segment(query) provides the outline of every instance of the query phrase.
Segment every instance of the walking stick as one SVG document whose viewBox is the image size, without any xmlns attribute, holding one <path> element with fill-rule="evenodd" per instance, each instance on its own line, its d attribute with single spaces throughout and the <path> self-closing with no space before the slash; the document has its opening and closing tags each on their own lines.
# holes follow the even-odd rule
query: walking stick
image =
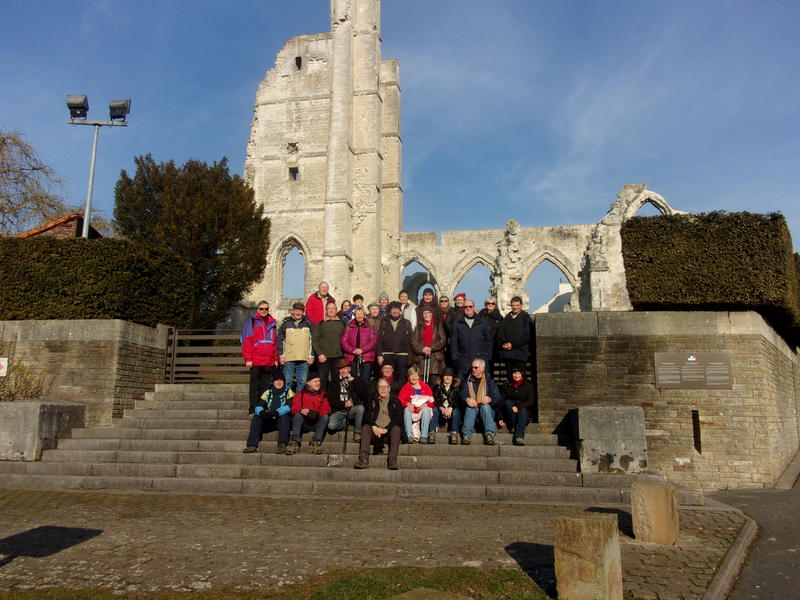
<svg viewBox="0 0 800 600">
<path fill-rule="evenodd" d="M 423 362 L 423 379 L 426 384 L 430 384 L 429 380 L 430 370 L 430 355 L 426 355 Z"/>
<path fill-rule="evenodd" d="M 345 422 L 344 435 L 342 454 L 346 454 L 347 450 L 347 437 L 349 425 L 349 415 L 350 409 L 347 409 L 346 412 Z"/>
</svg>

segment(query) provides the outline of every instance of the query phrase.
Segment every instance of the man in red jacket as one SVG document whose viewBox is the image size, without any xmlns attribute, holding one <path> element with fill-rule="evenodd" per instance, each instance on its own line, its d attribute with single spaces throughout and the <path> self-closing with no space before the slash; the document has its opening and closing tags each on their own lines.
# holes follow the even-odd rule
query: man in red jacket
<svg viewBox="0 0 800 600">
<path fill-rule="evenodd" d="M 242 332 L 241 339 L 242 354 L 246 367 L 250 369 L 249 397 L 249 413 L 253 413 L 254 408 L 264 391 L 271 385 L 275 367 L 278 363 L 277 342 L 277 322 L 269 313 L 269 303 L 263 300 L 258 303 L 256 313 L 246 322 Z"/>
<path fill-rule="evenodd" d="M 335 299 L 329 294 L 329 283 L 322 281 L 318 287 L 318 291 L 311 294 L 306 302 L 305 311 L 306 317 L 310 320 L 312 324 L 316 325 L 325 319 L 325 309 L 328 303 L 336 303 Z"/>
<path fill-rule="evenodd" d="M 326 394 L 321 388 L 321 382 L 319 374 L 313 371 L 308 374 L 305 387 L 294 396 L 291 412 L 292 416 L 292 423 L 291 440 L 286 451 L 287 455 L 298 454 L 303 432 L 314 431 L 310 445 L 310 453 L 315 454 L 322 454 L 321 447 L 331 414 L 331 408 Z"/>
</svg>

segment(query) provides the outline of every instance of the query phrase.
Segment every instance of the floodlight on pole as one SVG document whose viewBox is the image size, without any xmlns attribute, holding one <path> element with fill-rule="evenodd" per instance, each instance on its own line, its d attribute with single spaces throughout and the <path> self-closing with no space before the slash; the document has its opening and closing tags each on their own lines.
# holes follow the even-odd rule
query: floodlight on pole
<svg viewBox="0 0 800 600">
<path fill-rule="evenodd" d="M 131 99 L 109 101 L 109 121 L 91 121 L 86 118 L 89 110 L 88 97 L 84 95 L 68 95 L 66 103 L 70 114 L 69 125 L 90 125 L 94 127 L 94 133 L 88 185 L 83 224 L 82 237 L 88 238 L 96 158 L 98 140 L 100 127 L 105 126 L 127 126 L 126 118 L 130 111 Z"/>
</svg>

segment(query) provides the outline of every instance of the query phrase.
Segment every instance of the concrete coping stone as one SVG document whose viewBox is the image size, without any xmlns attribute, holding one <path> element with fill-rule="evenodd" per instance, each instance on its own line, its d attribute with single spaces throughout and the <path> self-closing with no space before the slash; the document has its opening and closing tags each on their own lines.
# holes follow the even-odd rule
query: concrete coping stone
<svg viewBox="0 0 800 600">
<path fill-rule="evenodd" d="M 154 328 L 118 319 L 86 319 L 84 320 L 36 320 L 0 321 L 0 329 L 6 337 L 15 336 L 20 341 L 69 341 L 74 342 L 119 341 L 162 349 L 166 349 L 167 337 L 167 327 L 163 325 Z"/>
</svg>

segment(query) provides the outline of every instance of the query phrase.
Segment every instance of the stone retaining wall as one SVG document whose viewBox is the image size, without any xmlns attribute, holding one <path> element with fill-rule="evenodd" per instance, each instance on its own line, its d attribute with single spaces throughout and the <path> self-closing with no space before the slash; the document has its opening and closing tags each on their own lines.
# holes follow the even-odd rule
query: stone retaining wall
<svg viewBox="0 0 800 600">
<path fill-rule="evenodd" d="M 678 483 L 703 490 L 772 487 L 798 449 L 798 357 L 756 312 L 591 312 L 536 315 L 536 363 L 541 430 L 553 431 L 564 419 L 569 410 L 601 401 L 641 406 L 645 413 L 650 469 Z M 730 352 L 733 381 L 732 389 L 705 390 L 658 389 L 655 385 L 654 352 Z M 699 414 L 701 450 L 695 450 L 692 410 Z"/>
<path fill-rule="evenodd" d="M 155 384 L 163 381 L 166 340 L 166 327 L 152 328 L 120 320 L 35 320 L 31 321 L 0 321 L 0 331 L 5 339 L 17 338 L 16 351 L 26 363 L 45 376 L 52 384 L 46 400 L 79 402 L 86 404 L 86 427 L 109 426 L 113 418 L 121 417 L 125 408 L 132 408 L 135 400 L 144 398 L 144 392 L 154 390 Z"/>
</svg>

